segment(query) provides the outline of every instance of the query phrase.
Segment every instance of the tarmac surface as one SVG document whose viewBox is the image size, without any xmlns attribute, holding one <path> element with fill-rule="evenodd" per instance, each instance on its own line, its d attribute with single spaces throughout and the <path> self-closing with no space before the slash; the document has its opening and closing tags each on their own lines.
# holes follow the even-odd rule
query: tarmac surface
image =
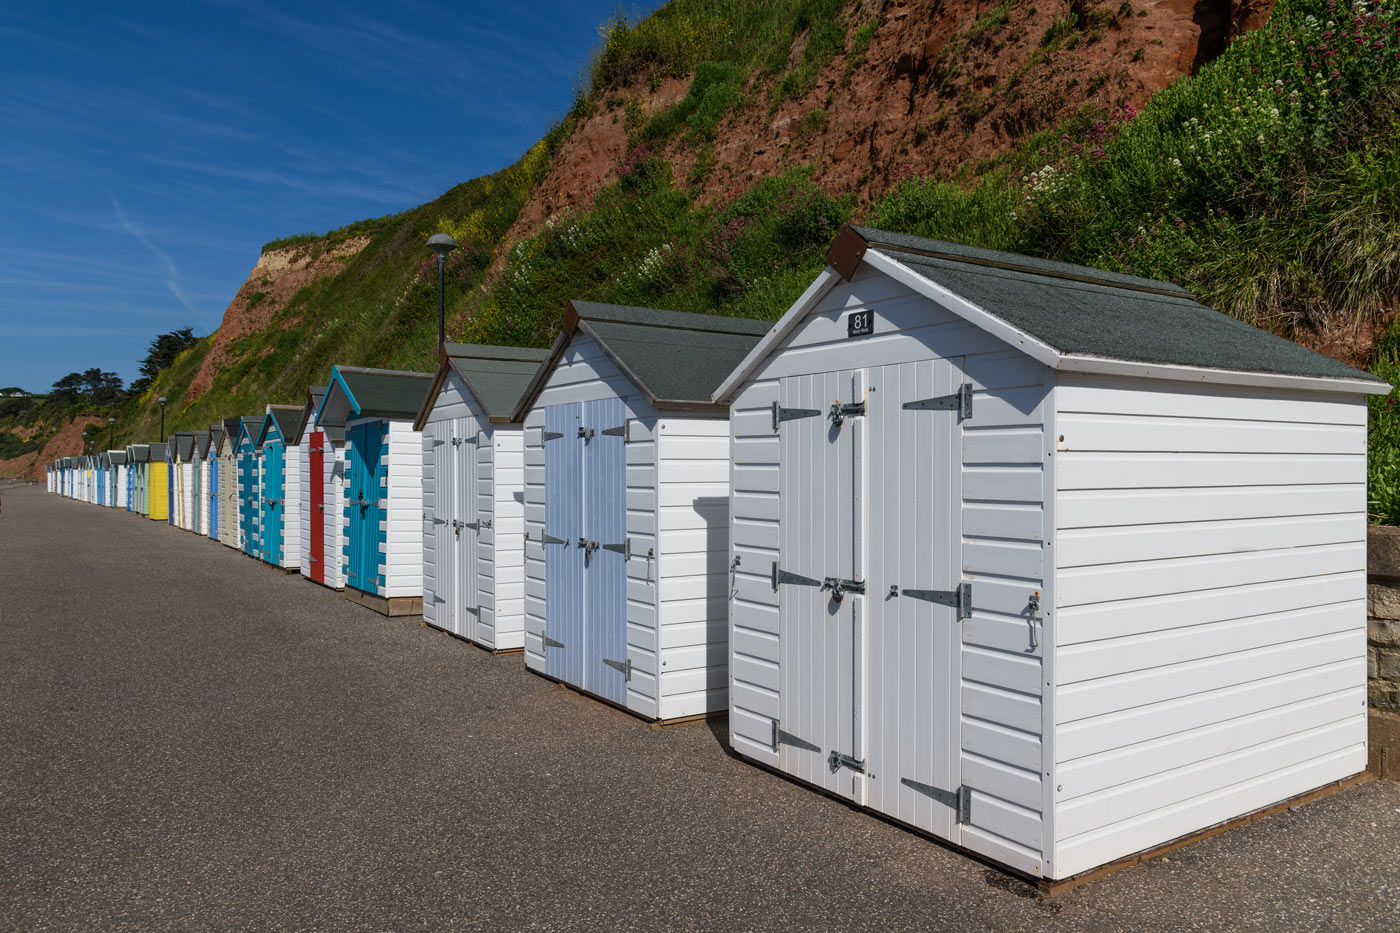
<svg viewBox="0 0 1400 933">
<path fill-rule="evenodd" d="M 724 723 L 657 729 L 526 672 L 520 655 L 495 657 L 411 619 L 388 620 L 298 576 L 284 576 L 222 545 L 138 516 L 61 499 L 38 486 L 4 492 L 0 523 L 0 928 L 31 931 L 86 929 L 497 929 L 1400 930 L 1400 784 L 1370 781 L 1049 898 L 1006 874 L 727 755 Z"/>
</svg>

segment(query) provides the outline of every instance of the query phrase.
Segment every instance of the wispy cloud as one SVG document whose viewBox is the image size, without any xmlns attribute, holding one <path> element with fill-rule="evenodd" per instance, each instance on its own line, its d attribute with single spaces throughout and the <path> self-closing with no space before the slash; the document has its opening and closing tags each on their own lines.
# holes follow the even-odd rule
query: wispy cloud
<svg viewBox="0 0 1400 933">
<path fill-rule="evenodd" d="M 150 252 L 165 273 L 165 286 L 187 311 L 193 314 L 199 314 L 186 296 L 181 285 L 179 272 L 171 258 L 138 227 L 130 221 L 116 197 L 109 195 L 118 221 L 122 229 Z"/>
</svg>

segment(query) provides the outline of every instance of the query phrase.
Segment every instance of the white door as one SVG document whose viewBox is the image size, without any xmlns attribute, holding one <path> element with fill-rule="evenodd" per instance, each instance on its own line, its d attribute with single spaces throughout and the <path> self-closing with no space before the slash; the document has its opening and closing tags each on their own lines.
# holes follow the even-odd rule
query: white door
<svg viewBox="0 0 1400 933">
<path fill-rule="evenodd" d="M 958 841 L 958 797 L 961 780 L 961 619 L 971 600 L 960 600 L 961 538 L 962 382 L 960 360 L 928 360 L 873 368 L 869 372 L 869 580 L 872 608 L 869 630 L 868 805 L 878 811 L 946 839 Z"/>
<path fill-rule="evenodd" d="M 865 423 L 860 411 L 865 401 L 865 373 L 859 370 L 783 378 L 774 419 L 780 438 L 780 554 L 773 576 L 780 595 L 780 716 L 774 734 L 783 770 L 858 803 L 864 802 L 864 637 L 869 594 L 863 594 L 864 567 Z"/>
<path fill-rule="evenodd" d="M 453 431 L 455 450 L 454 458 L 453 497 L 454 519 L 458 532 L 455 539 L 454 574 L 456 582 L 454 611 L 459 625 L 458 633 L 472 641 L 479 641 L 479 625 L 478 558 L 480 534 L 479 513 L 476 494 L 479 444 L 483 439 L 477 430 L 475 420 L 470 418 L 455 419 Z"/>
</svg>

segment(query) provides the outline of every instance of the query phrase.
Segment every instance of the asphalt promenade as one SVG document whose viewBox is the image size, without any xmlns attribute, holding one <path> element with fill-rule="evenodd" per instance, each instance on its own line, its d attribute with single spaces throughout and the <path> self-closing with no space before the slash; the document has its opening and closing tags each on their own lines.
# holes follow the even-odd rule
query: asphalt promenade
<svg viewBox="0 0 1400 933">
<path fill-rule="evenodd" d="M 1050 898 L 987 866 L 726 755 L 722 724 L 656 729 L 527 673 L 519 656 L 495 657 L 411 619 L 388 620 L 296 576 L 283 576 L 217 543 L 136 516 L 61 499 L 38 487 L 4 490 L 0 524 L 0 930 L 436 930 L 455 929 L 746 930 L 1400 930 L 1400 784 L 1370 781 Z"/>
</svg>

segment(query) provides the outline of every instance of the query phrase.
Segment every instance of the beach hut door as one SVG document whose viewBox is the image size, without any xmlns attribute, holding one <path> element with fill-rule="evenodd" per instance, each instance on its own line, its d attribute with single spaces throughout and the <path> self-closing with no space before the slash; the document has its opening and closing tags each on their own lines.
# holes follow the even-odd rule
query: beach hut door
<svg viewBox="0 0 1400 933">
<path fill-rule="evenodd" d="M 869 601 L 881 599 L 882 594 L 867 593 L 863 554 L 866 411 L 865 374 L 861 369 L 783 378 L 772 425 L 780 437 L 780 524 L 779 557 L 772 569 L 772 583 L 779 593 L 780 657 L 779 719 L 774 723 L 774 743 L 784 770 L 840 796 L 863 804 L 867 769 L 864 729 L 864 630 Z"/>
</svg>

